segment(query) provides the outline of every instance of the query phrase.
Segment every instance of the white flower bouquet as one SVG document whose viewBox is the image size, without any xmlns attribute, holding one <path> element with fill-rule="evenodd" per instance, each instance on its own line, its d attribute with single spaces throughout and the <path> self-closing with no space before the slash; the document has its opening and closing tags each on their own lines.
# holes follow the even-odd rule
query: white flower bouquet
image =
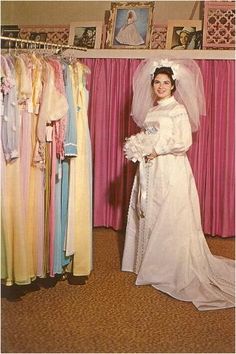
<svg viewBox="0 0 236 354">
<path fill-rule="evenodd" d="M 147 127 L 146 130 L 136 134 L 137 135 L 133 135 L 126 139 L 123 150 L 124 150 L 126 158 L 134 162 L 141 161 L 146 156 L 152 153 L 158 136 L 158 130 L 154 127 Z"/>
</svg>

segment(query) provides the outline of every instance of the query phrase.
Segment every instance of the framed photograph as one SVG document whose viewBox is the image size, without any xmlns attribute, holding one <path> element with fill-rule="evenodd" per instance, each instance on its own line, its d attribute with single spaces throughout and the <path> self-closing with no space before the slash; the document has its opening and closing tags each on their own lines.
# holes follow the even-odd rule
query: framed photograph
<svg viewBox="0 0 236 354">
<path fill-rule="evenodd" d="M 30 35 L 29 39 L 33 41 L 39 41 L 46 42 L 47 37 L 47 33 L 41 32 L 31 32 Z"/>
<path fill-rule="evenodd" d="M 150 40 L 152 25 L 152 18 L 154 6 L 154 2 L 142 1 L 144 2 L 138 2 L 115 2 L 111 3 L 111 14 L 108 26 L 107 48 L 129 48 L 148 49 L 150 44 Z"/>
<path fill-rule="evenodd" d="M 14 38 L 18 38 L 19 36 L 20 29 L 19 28 L 17 25 L 5 25 L 1 26 L 1 35 L 5 37 Z M 15 46 L 15 42 L 6 40 L 1 40 L 1 48 L 14 48 Z"/>
<path fill-rule="evenodd" d="M 80 47 L 84 47 L 90 49 L 99 49 L 101 45 L 102 29 L 103 23 L 101 22 L 72 22 L 70 25 L 69 40 L 69 44 L 72 45 Z"/>
<path fill-rule="evenodd" d="M 37 42 L 46 42 L 47 40 L 47 33 L 43 32 L 30 32 L 29 40 L 30 40 Z M 43 48 L 43 45 L 41 44 L 36 44 L 37 48 Z"/>
<path fill-rule="evenodd" d="M 202 49 L 202 20 L 169 20 L 168 23 L 167 36 L 166 45 L 166 49 L 181 50 L 185 50 Z"/>
</svg>

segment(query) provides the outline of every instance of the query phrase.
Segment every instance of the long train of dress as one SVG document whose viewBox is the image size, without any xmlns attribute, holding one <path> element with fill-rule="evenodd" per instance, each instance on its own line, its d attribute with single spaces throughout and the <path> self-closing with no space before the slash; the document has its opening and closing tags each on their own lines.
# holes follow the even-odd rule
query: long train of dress
<svg viewBox="0 0 236 354">
<path fill-rule="evenodd" d="M 137 273 L 136 285 L 150 284 L 157 289 L 167 293 L 178 300 L 190 301 L 200 310 L 209 310 L 232 307 L 234 306 L 234 260 L 212 255 L 209 249 L 202 230 L 201 223 L 198 195 L 192 171 L 186 153 L 191 143 L 191 130 L 187 115 L 177 102 L 172 97 L 149 113 L 145 121 L 146 126 L 156 124 L 160 133 L 160 138 L 155 148 L 159 156 L 150 163 L 141 162 L 134 181 L 130 202 L 122 267 L 122 271 L 128 271 Z"/>
</svg>

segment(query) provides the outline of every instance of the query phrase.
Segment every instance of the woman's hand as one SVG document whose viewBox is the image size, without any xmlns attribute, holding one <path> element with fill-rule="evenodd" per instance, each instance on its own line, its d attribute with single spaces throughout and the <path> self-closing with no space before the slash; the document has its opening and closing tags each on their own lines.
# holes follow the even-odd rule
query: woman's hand
<svg viewBox="0 0 236 354">
<path fill-rule="evenodd" d="M 150 154 L 146 156 L 145 157 L 145 162 L 147 162 L 151 160 L 152 160 L 158 156 L 156 152 L 153 150 L 154 151 Z"/>
</svg>

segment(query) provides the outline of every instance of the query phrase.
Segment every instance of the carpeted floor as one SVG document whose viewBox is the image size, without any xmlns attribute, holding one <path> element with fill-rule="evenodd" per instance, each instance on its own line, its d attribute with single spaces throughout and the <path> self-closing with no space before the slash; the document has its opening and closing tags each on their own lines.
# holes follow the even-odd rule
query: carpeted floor
<svg viewBox="0 0 236 354">
<path fill-rule="evenodd" d="M 178 301 L 156 290 L 150 286 L 134 286 L 135 274 L 120 272 L 120 265 L 124 238 L 123 234 L 104 228 L 96 228 L 94 232 L 94 270 L 86 283 L 83 278 L 76 281 L 72 278 L 63 281 L 56 279 L 38 280 L 29 286 L 2 287 L 2 353 L 94 353 L 235 353 L 234 338 L 234 309 L 200 312 L 190 303 Z M 226 239 L 208 237 L 207 240 L 213 254 L 234 258 L 234 238 Z"/>
</svg>

